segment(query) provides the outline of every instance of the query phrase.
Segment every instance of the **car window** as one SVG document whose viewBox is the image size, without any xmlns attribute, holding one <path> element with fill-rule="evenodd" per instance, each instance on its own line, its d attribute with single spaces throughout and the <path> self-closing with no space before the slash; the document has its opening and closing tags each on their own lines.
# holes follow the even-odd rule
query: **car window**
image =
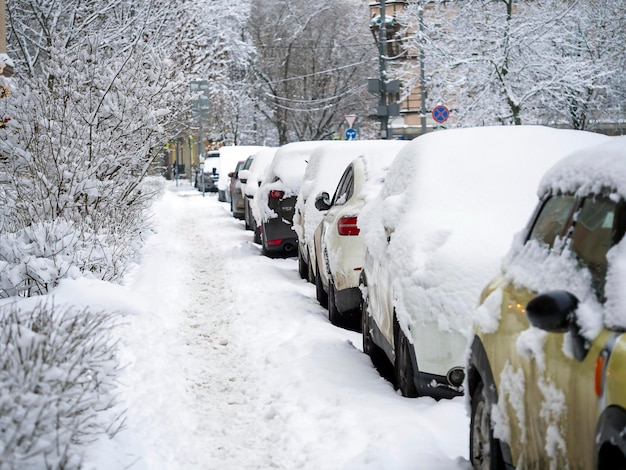
<svg viewBox="0 0 626 470">
<path fill-rule="evenodd" d="M 576 255 L 581 267 L 587 268 L 592 276 L 592 283 L 598 294 L 599 298 L 603 299 L 607 264 L 606 254 L 617 240 L 616 232 L 617 210 L 617 204 L 612 200 L 605 198 L 589 198 L 584 199 L 582 206 L 576 215 L 574 227 L 572 234 L 572 250 Z"/>
<path fill-rule="evenodd" d="M 529 235 L 529 239 L 538 241 L 552 248 L 557 237 L 561 236 L 573 210 L 575 202 L 575 198 L 570 195 L 555 195 L 547 199 L 537 217 Z"/>
<path fill-rule="evenodd" d="M 332 205 L 340 205 L 344 204 L 348 200 L 351 195 L 353 186 L 354 178 L 354 174 L 352 166 L 349 166 L 345 171 L 339 182 L 334 197 L 333 195 Z"/>
</svg>

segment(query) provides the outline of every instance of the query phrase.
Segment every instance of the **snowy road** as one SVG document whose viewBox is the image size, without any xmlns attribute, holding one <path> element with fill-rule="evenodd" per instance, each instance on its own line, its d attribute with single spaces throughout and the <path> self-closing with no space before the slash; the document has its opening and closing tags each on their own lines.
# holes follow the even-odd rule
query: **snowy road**
<svg viewBox="0 0 626 470">
<path fill-rule="evenodd" d="M 122 378 L 122 397 L 128 409 L 127 426 L 112 442 L 95 448 L 89 464 L 92 468 L 183 469 L 467 469 L 468 420 L 463 399 L 438 402 L 428 398 L 409 399 L 399 396 L 378 374 L 361 350 L 361 335 L 333 327 L 315 299 L 315 288 L 298 277 L 296 259 L 270 259 L 261 255 L 259 246 L 252 243 L 252 233 L 244 230 L 244 223 L 231 217 L 227 205 L 182 183 L 178 188 L 172 185 L 155 207 L 156 234 L 149 238 L 140 265 L 129 277 L 123 302 L 129 312 L 121 329 L 121 361 L 127 365 Z"/>
</svg>

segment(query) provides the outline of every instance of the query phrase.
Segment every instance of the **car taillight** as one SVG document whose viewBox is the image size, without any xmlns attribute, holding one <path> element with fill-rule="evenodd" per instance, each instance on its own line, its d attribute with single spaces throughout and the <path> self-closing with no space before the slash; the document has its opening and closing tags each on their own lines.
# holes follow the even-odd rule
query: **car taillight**
<svg viewBox="0 0 626 470">
<path fill-rule="evenodd" d="M 267 240 L 268 247 L 269 246 L 276 246 L 280 245 L 283 241 L 283 239 L 276 239 L 272 240 Z"/>
<path fill-rule="evenodd" d="M 357 216 L 347 216 L 341 217 L 338 221 L 337 226 L 339 235 L 345 236 L 349 236 L 358 235 L 360 231 L 357 225 Z"/>
<path fill-rule="evenodd" d="M 269 193 L 269 197 L 272 199 L 281 199 L 284 195 L 284 191 L 276 190 L 271 190 Z"/>
</svg>

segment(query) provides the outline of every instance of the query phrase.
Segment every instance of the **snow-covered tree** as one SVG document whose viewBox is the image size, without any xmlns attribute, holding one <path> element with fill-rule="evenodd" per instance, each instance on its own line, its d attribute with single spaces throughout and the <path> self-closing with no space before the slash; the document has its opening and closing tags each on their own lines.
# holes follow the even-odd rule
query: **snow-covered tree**
<svg viewBox="0 0 626 470">
<path fill-rule="evenodd" d="M 626 78 L 623 73 L 626 66 L 626 51 L 623 46 L 626 41 L 626 4 L 618 0 L 579 0 L 571 5 L 564 16 L 563 27 L 564 34 L 561 40 L 554 42 L 555 54 L 559 60 L 552 63 L 552 75 L 555 79 L 554 86 L 547 88 L 540 106 L 552 114 L 544 113 L 549 122 L 565 121 L 571 128 L 595 130 L 614 123 L 625 114 L 624 104 L 626 100 Z"/>
<path fill-rule="evenodd" d="M 210 106 L 210 116 L 204 123 L 204 131 L 206 136 L 226 144 L 246 144 L 263 143 L 264 139 L 262 124 L 255 118 L 254 97 L 251 88 L 250 66 L 254 52 L 247 35 L 246 28 L 250 13 L 250 0 L 213 0 L 192 3 L 184 14 L 187 18 L 183 26 L 178 28 L 183 35 L 175 40 L 182 49 L 186 74 L 195 80 L 207 80 L 209 88 Z M 186 125 L 197 126 L 197 122 L 186 121 Z"/>
<path fill-rule="evenodd" d="M 0 103 L 10 120 L 0 132 L 0 152 L 5 183 L 0 186 L 0 296 L 27 296 L 45 293 L 63 277 L 89 275 L 106 280 L 117 280 L 124 274 L 145 224 L 145 212 L 158 186 L 146 183 L 148 170 L 164 141 L 167 128 L 186 88 L 170 58 L 172 33 L 167 28 L 178 11 L 173 3 L 162 1 L 126 2 L 119 0 L 95 0 L 83 1 L 37 0 L 27 3 L 8 0 L 7 5 L 10 55 L 15 58 L 17 72 L 11 95 Z"/>
<path fill-rule="evenodd" d="M 408 48 L 423 47 L 426 59 L 428 104 L 446 103 L 452 107 L 453 124 L 464 126 L 488 124 L 509 124 L 536 123 L 566 125 L 576 128 L 590 128 L 592 122 L 617 118 L 614 114 L 624 91 L 624 80 L 615 73 L 624 62 L 624 22 L 625 4 L 618 0 L 465 0 L 412 0 L 404 19 L 411 31 L 417 31 L 419 12 L 422 7 L 425 30 L 423 35 L 413 35 Z"/>
<path fill-rule="evenodd" d="M 295 140 L 316 140 L 329 138 L 341 123 L 343 115 L 355 113 L 361 115 L 365 113 L 368 97 L 365 88 L 365 77 L 375 75 L 376 51 L 367 27 L 369 23 L 367 6 L 362 2 L 351 0 L 312 2 L 302 0 L 266 2 L 257 0 L 253 1 L 248 30 L 257 52 L 253 68 L 256 80 L 254 89 L 260 112 L 275 126 L 278 142 L 282 144 Z"/>
</svg>

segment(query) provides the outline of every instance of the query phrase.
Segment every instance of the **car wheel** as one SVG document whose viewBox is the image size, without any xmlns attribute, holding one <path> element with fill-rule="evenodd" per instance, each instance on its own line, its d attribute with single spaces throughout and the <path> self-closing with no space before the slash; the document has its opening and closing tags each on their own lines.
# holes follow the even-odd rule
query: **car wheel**
<svg viewBox="0 0 626 470">
<path fill-rule="evenodd" d="M 298 250 L 298 268 L 299 274 L 302 279 L 307 279 L 309 269 L 307 264 L 302 257 L 302 254 L 300 250 Z"/>
<path fill-rule="evenodd" d="M 598 457 L 598 462 L 596 470 L 622 470 L 626 469 L 626 458 L 620 449 L 617 445 L 605 444 L 602 448 Z"/>
<path fill-rule="evenodd" d="M 311 283 L 314 283 L 315 281 L 315 274 L 313 271 L 313 265 L 312 267 L 310 252 L 308 258 L 309 259 L 307 276 L 307 280 Z"/>
<path fill-rule="evenodd" d="M 369 301 L 367 295 L 363 296 L 362 297 L 360 305 L 361 315 L 361 324 L 363 347 L 363 352 L 369 356 L 374 367 L 382 377 L 392 383 L 394 379 L 393 374 L 393 368 L 384 352 L 374 341 L 371 334 L 372 331 L 371 320 L 368 310 Z"/>
<path fill-rule="evenodd" d="M 262 227 L 258 226 L 254 229 L 254 237 L 253 242 L 256 244 L 261 244 L 262 240 L 261 239 L 261 228 Z"/>
<path fill-rule="evenodd" d="M 318 301 L 322 307 L 327 308 L 328 306 L 328 294 L 324 290 L 319 270 L 319 266 L 316 266 L 315 286 L 316 288 L 316 297 Z"/>
<path fill-rule="evenodd" d="M 338 310 L 336 304 L 335 293 L 336 295 L 334 284 L 329 278 L 328 291 L 328 311 L 329 319 L 332 324 L 336 326 L 343 327 L 343 319 L 341 314 Z"/>
<path fill-rule="evenodd" d="M 470 460 L 474 469 L 485 470 L 496 470 L 504 467 L 500 452 L 498 440 L 494 438 L 491 423 L 491 406 L 486 397 L 484 390 L 484 384 L 480 382 L 471 397 L 470 445 Z"/>
<path fill-rule="evenodd" d="M 362 295 L 360 304 L 361 318 L 361 324 L 362 340 L 363 352 L 369 356 L 372 357 L 373 352 L 375 347 L 371 336 L 370 321 L 368 310 L 368 299 L 366 295 Z"/>
<path fill-rule="evenodd" d="M 419 396 L 414 383 L 415 370 L 414 370 L 410 352 L 411 345 L 399 325 L 396 325 L 396 331 L 394 340 L 395 344 L 395 362 L 394 366 L 395 372 L 396 386 L 403 396 L 413 398 Z"/>
</svg>

